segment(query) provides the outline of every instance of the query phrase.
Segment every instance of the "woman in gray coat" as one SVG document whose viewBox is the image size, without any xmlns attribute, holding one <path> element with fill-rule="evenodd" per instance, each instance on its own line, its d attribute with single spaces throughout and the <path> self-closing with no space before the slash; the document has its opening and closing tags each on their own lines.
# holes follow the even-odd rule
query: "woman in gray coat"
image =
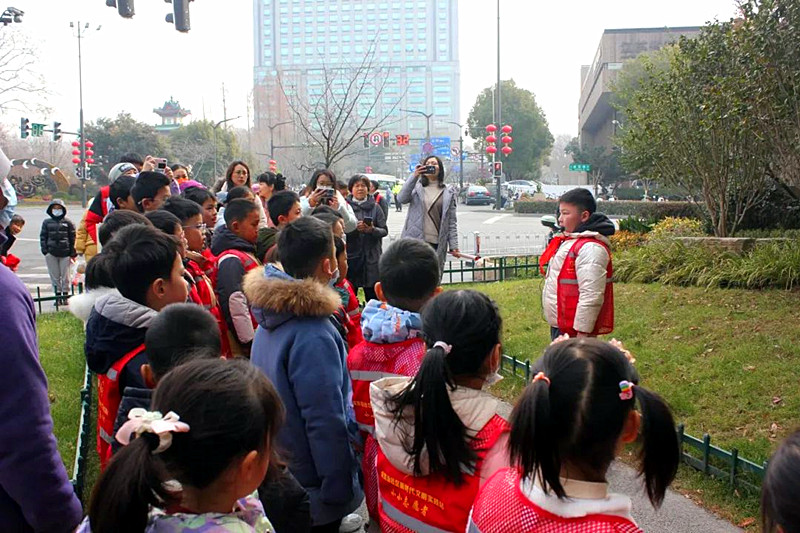
<svg viewBox="0 0 800 533">
<path fill-rule="evenodd" d="M 398 194 L 399 203 L 410 205 L 401 237 L 423 240 L 432 246 L 437 253 L 441 275 L 448 250 L 455 258 L 460 256 L 458 241 L 457 212 L 457 194 L 453 188 L 444 185 L 445 176 L 444 167 L 440 159 L 435 156 L 429 156 L 417 167 Z"/>
</svg>

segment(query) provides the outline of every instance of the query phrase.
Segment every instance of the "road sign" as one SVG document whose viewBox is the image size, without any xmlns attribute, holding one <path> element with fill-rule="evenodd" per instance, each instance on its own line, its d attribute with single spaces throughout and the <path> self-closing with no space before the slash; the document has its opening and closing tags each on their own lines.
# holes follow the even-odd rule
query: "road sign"
<svg viewBox="0 0 800 533">
<path fill-rule="evenodd" d="M 450 137 L 431 137 L 430 142 L 433 146 L 432 154 L 437 156 L 443 159 L 450 159 L 451 153 L 451 141 Z"/>
<path fill-rule="evenodd" d="M 458 147 L 452 147 L 450 151 L 453 158 L 458 158 L 460 151 Z"/>
<path fill-rule="evenodd" d="M 375 133 L 371 133 L 369 139 L 371 144 L 375 146 L 379 146 L 379 145 L 383 144 L 383 134 L 379 132 L 373 132 Z"/>
<path fill-rule="evenodd" d="M 569 165 L 569 171 L 582 172 L 590 172 L 591 170 L 591 165 L 589 164 L 575 163 Z"/>
</svg>

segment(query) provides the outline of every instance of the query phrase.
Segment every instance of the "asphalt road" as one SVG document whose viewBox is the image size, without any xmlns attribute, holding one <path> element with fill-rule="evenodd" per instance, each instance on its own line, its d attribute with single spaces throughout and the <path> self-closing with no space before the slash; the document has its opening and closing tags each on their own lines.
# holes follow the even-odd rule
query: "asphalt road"
<svg viewBox="0 0 800 533">
<path fill-rule="evenodd" d="M 514 215 L 510 212 L 498 212 L 482 206 L 466 206 L 459 204 L 458 209 L 459 235 L 461 252 L 474 253 L 475 231 L 481 235 L 481 256 L 518 253 L 539 253 L 544 247 L 544 241 L 547 230 L 539 222 L 538 217 Z M 23 205 L 17 208 L 16 212 L 25 218 L 26 224 L 11 252 L 22 259 L 18 274 L 34 296 L 38 287 L 43 296 L 49 296 L 53 294 L 44 259 L 39 246 L 39 232 L 43 221 L 46 217 L 46 205 Z M 388 223 L 389 235 L 383 246 L 399 238 L 404 224 L 407 208 L 398 213 L 392 205 L 389 212 Z M 67 216 L 77 226 L 82 216 L 80 205 L 67 205 Z M 53 304 L 43 304 L 43 311 L 54 310 Z"/>
</svg>

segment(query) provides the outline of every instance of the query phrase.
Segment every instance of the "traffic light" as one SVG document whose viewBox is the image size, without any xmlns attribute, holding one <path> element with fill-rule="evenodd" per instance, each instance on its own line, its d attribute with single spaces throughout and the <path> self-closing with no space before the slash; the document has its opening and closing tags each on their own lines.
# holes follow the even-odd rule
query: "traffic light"
<svg viewBox="0 0 800 533">
<path fill-rule="evenodd" d="M 388 131 L 384 131 L 386 132 L 383 132 L 383 147 L 389 148 L 390 144 L 389 140 L 390 138 L 390 134 Z"/>
<path fill-rule="evenodd" d="M 28 137 L 31 131 L 30 120 L 26 118 L 21 118 L 20 124 L 21 138 L 24 139 Z"/>
<path fill-rule="evenodd" d="M 181 32 L 188 32 L 190 29 L 190 19 L 189 2 L 192 0 L 164 0 L 168 3 L 173 3 L 173 13 L 167 15 L 166 22 L 175 24 L 175 29 Z"/>
<path fill-rule="evenodd" d="M 409 135 L 407 134 L 398 134 L 400 135 L 396 135 L 396 144 L 399 146 L 405 146 L 409 145 Z"/>
<path fill-rule="evenodd" d="M 53 141 L 57 142 L 61 140 L 62 135 L 61 124 L 60 122 L 55 121 L 53 124 Z"/>
<path fill-rule="evenodd" d="M 117 0 L 116 2 L 119 15 L 125 18 L 132 18 L 135 14 L 134 4 L 134 0 Z M 107 0 L 107 6 L 109 3 Z"/>
<path fill-rule="evenodd" d="M 363 142 L 364 148 L 369 148 L 369 137 L 367 133 L 364 133 L 363 136 Z"/>
<path fill-rule="evenodd" d="M 493 173 L 494 177 L 498 177 L 496 178 L 502 177 L 502 163 L 501 161 L 497 161 L 493 163 Z"/>
</svg>

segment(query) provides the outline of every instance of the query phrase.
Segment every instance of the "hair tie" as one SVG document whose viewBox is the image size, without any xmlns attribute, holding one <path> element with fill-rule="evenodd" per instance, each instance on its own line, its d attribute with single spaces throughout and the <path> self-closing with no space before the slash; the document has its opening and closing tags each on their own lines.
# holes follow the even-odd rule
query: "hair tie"
<svg viewBox="0 0 800 533">
<path fill-rule="evenodd" d="M 550 383 L 550 379 L 543 373 L 545 372 L 538 372 L 533 378 L 531 382 L 531 383 L 535 383 L 537 381 L 545 381 L 549 387 Z"/>
<path fill-rule="evenodd" d="M 124 445 L 129 445 L 131 435 L 135 433 L 137 437 L 145 433 L 155 434 L 159 440 L 159 445 L 152 453 L 157 454 L 167 450 L 172 442 L 172 433 L 188 432 L 190 428 L 188 424 L 179 421 L 180 417 L 175 413 L 171 411 L 164 415 L 157 411 L 151 412 L 141 408 L 133 408 L 128 414 L 128 420 L 118 430 L 115 437 L 117 441 Z"/>
<path fill-rule="evenodd" d="M 634 389 L 634 383 L 630 382 L 626 380 L 622 380 L 619 384 L 620 391 L 619 396 L 621 400 L 631 400 L 633 397 Z"/>
<path fill-rule="evenodd" d="M 446 356 L 449 355 L 452 350 L 452 345 L 446 343 L 442 341 L 438 341 L 433 344 L 433 348 L 439 347 L 443 350 Z"/>
</svg>

